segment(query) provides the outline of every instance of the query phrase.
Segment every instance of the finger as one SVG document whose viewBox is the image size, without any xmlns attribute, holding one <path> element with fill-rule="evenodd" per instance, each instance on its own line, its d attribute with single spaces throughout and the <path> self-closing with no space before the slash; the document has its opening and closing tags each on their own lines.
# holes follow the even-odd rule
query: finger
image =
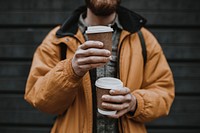
<svg viewBox="0 0 200 133">
<path fill-rule="evenodd" d="M 77 61 L 78 65 L 94 64 L 103 63 L 105 64 L 106 63 L 110 61 L 110 58 L 109 57 L 95 56 L 89 56 L 91 57 L 79 58 Z"/>
<path fill-rule="evenodd" d="M 108 57 L 112 54 L 111 53 L 109 50 L 103 49 L 91 48 L 86 49 L 88 50 L 83 50 L 81 49 L 76 52 L 76 58 L 84 57 L 93 56 L 103 56 Z"/>
<path fill-rule="evenodd" d="M 130 89 L 126 87 L 121 87 L 123 88 L 112 89 L 110 90 L 110 94 L 113 95 L 125 95 L 129 93 L 130 93 Z"/>
<path fill-rule="evenodd" d="M 101 67 L 106 64 L 104 63 L 98 63 L 94 64 L 90 64 L 82 65 L 78 66 L 80 70 L 88 71 L 89 70 L 94 68 Z"/>
<path fill-rule="evenodd" d="M 129 107 L 129 103 L 125 103 L 119 104 L 114 103 L 102 102 L 102 107 L 109 110 L 117 110 L 118 111 L 126 109 Z"/>
<path fill-rule="evenodd" d="M 130 94 L 126 94 L 128 95 L 123 96 L 125 95 L 113 95 L 115 96 L 107 95 L 103 95 L 102 97 L 102 101 L 106 102 L 117 103 L 123 103 L 129 101 L 131 101 L 131 97 Z"/>
<path fill-rule="evenodd" d="M 116 118 L 115 119 L 119 118 L 128 112 L 128 110 L 126 109 L 118 111 L 117 112 L 115 115 L 111 115 L 108 117 L 112 118 Z"/>
<path fill-rule="evenodd" d="M 129 94 L 124 95 L 126 96 L 122 95 L 113 95 L 115 96 L 111 95 L 103 95 L 102 97 L 102 101 L 108 102 L 119 103 L 130 102 L 132 100 L 132 96 L 129 92 Z"/>
<path fill-rule="evenodd" d="M 81 45 L 80 44 L 80 48 L 86 50 L 84 49 L 93 48 L 102 48 L 103 47 L 103 43 L 99 41 L 87 41 Z"/>
</svg>

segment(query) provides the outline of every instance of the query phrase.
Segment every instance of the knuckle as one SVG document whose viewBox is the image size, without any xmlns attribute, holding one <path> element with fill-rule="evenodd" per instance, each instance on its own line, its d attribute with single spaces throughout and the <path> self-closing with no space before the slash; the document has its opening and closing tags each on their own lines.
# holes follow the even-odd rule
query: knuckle
<svg viewBox="0 0 200 133">
<path fill-rule="evenodd" d="M 88 62 L 93 62 L 93 57 L 89 57 L 88 60 Z"/>
<path fill-rule="evenodd" d="M 124 105 L 120 105 L 122 106 L 119 106 L 119 110 L 123 110 L 124 109 Z"/>
<path fill-rule="evenodd" d="M 108 58 L 104 57 L 103 60 L 103 62 L 107 62 L 108 60 Z"/>
<path fill-rule="evenodd" d="M 115 110 L 116 106 L 117 105 L 110 104 L 110 108 L 114 110 Z"/>
<path fill-rule="evenodd" d="M 130 89 L 128 88 L 126 88 L 126 92 L 129 93 L 130 91 Z"/>
<path fill-rule="evenodd" d="M 90 41 L 92 40 L 85 42 L 85 46 L 88 47 L 89 47 L 94 44 L 94 41 Z"/>
<path fill-rule="evenodd" d="M 87 47 L 89 43 L 90 44 L 92 42 L 88 41 L 84 43 L 84 46 Z"/>
<path fill-rule="evenodd" d="M 94 51 L 90 49 L 89 51 L 88 49 L 88 54 L 90 55 L 94 55 L 95 52 Z"/>
<path fill-rule="evenodd" d="M 78 65 L 82 64 L 81 63 L 81 60 L 80 59 L 76 59 L 78 60 L 76 61 Z M 81 66 L 79 66 L 79 67 L 80 67 Z"/>
<path fill-rule="evenodd" d="M 126 98 L 129 102 L 132 98 L 132 95 L 131 94 L 127 94 L 126 97 Z"/>
<path fill-rule="evenodd" d="M 82 55 L 84 51 L 82 50 L 77 50 L 75 54 L 76 59 L 77 58 L 81 57 L 81 55 Z"/>
<path fill-rule="evenodd" d="M 74 65 L 77 69 L 79 65 L 77 61 L 75 61 L 74 64 Z"/>
<path fill-rule="evenodd" d="M 88 49 L 90 45 L 91 44 L 87 43 L 84 45 L 84 49 Z"/>
<path fill-rule="evenodd" d="M 85 45 L 83 44 L 81 45 L 79 45 L 77 49 L 77 50 L 82 49 L 82 47 Z"/>
<path fill-rule="evenodd" d="M 119 98 L 119 102 L 123 102 L 124 100 L 124 96 L 119 96 L 118 100 Z"/>
<path fill-rule="evenodd" d="M 80 69 L 81 71 L 82 67 L 83 66 L 78 65 L 78 67 L 77 65 L 78 69 Z"/>
<path fill-rule="evenodd" d="M 75 57 L 75 58 L 79 58 L 80 56 L 79 52 L 76 52 Z"/>
<path fill-rule="evenodd" d="M 88 45 L 88 42 L 83 43 L 80 47 L 80 49 L 87 49 Z"/>
<path fill-rule="evenodd" d="M 107 106 L 108 108 L 108 104 L 103 102 L 102 105 L 102 107 L 106 108 Z"/>
<path fill-rule="evenodd" d="M 125 108 L 128 108 L 129 106 L 129 104 L 127 102 L 125 105 Z"/>
<path fill-rule="evenodd" d="M 130 105 L 126 103 L 123 104 L 121 109 L 124 109 L 128 107 Z"/>
</svg>

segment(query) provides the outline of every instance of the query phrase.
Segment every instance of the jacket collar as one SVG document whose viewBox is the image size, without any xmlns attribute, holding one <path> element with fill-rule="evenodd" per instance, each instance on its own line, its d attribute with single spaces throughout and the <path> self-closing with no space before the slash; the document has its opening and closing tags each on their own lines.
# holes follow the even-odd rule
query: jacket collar
<svg viewBox="0 0 200 133">
<path fill-rule="evenodd" d="M 134 33 L 138 31 L 145 25 L 146 21 L 146 19 L 145 19 L 139 15 L 123 7 L 119 6 L 117 10 L 117 13 L 119 17 L 120 24 L 122 25 L 123 29 L 131 33 Z M 63 37 L 69 35 L 73 36 L 74 35 L 77 33 L 78 29 L 78 25 L 79 17 L 81 13 L 86 12 L 87 8 L 86 6 L 81 6 L 73 12 L 71 16 L 64 22 L 60 28 L 56 33 L 56 36 L 59 37 Z"/>
</svg>

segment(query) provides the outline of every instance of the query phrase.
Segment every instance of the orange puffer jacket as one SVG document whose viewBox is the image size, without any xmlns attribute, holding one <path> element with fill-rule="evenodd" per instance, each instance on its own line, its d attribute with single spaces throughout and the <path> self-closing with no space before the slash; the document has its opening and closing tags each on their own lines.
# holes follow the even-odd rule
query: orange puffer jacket
<svg viewBox="0 0 200 133">
<path fill-rule="evenodd" d="M 60 28 L 60 26 L 58 26 L 49 33 L 42 43 L 37 49 L 34 56 L 29 76 L 27 82 L 25 94 L 25 100 L 26 100 L 35 107 L 44 112 L 58 115 L 58 116 L 50 133 L 92 133 L 93 119 L 91 81 L 89 72 L 83 77 L 77 76 L 74 72 L 71 65 L 71 60 L 78 46 L 82 44 L 85 40 L 79 29 L 74 35 L 66 35 L 63 37 L 59 37 L 56 34 Z M 119 46 L 120 53 L 119 62 L 119 78 L 123 81 L 124 85 L 130 89 L 132 93 L 137 99 L 137 109 L 134 115 L 127 114 L 120 118 L 120 133 L 146 133 L 144 123 L 168 114 L 174 98 L 174 82 L 172 73 L 161 48 L 154 36 L 145 28 L 141 28 L 145 40 L 147 52 L 147 62 L 143 68 L 144 63 L 142 54 L 142 50 L 137 32 L 131 33 L 127 30 L 123 30 L 120 37 Z M 60 62 L 60 49 L 59 44 L 62 43 L 67 44 L 66 59 Z"/>
</svg>

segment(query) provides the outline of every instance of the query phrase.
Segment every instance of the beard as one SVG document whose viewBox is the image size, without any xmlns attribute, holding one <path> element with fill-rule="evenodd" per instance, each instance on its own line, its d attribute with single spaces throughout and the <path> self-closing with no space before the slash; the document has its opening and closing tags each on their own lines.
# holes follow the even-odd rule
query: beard
<svg viewBox="0 0 200 133">
<path fill-rule="evenodd" d="M 106 16 L 110 15 L 115 12 L 121 1 L 122 0 L 85 0 L 87 7 L 97 16 Z"/>
</svg>

